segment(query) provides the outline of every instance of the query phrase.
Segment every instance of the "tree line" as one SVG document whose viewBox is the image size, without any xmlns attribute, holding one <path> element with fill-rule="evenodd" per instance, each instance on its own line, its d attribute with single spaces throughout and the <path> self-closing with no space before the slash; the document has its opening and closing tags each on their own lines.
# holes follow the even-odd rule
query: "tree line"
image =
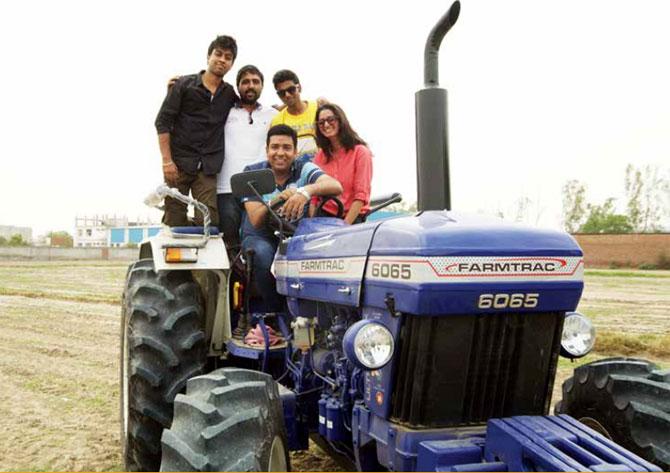
<svg viewBox="0 0 670 473">
<path fill-rule="evenodd" d="M 569 180 L 562 188 L 563 222 L 565 230 L 571 233 L 652 233 L 662 231 L 662 218 L 670 215 L 670 179 L 662 174 L 658 166 L 648 165 L 640 169 L 630 164 L 625 169 L 624 187 L 626 203 L 623 212 L 617 210 L 615 197 L 609 197 L 601 204 L 586 202 L 586 185 L 578 180 Z"/>
<path fill-rule="evenodd" d="M 49 232 L 47 236 L 50 240 L 50 246 L 61 247 L 73 247 L 73 237 L 65 231 Z M 22 247 L 31 246 L 31 242 L 24 239 L 22 235 L 18 234 L 15 234 L 8 238 L 0 236 L 0 247 Z"/>
<path fill-rule="evenodd" d="M 0 236 L 0 246 L 21 247 L 30 245 L 30 243 L 23 239 L 23 236 L 19 234 L 15 234 L 8 238 Z"/>
</svg>

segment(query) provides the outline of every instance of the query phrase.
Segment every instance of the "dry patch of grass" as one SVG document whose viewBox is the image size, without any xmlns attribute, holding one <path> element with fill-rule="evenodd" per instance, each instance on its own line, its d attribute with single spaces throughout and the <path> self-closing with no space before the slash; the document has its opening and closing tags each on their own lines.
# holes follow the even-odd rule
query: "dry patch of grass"
<svg viewBox="0 0 670 473">
<path fill-rule="evenodd" d="M 614 356 L 621 355 L 626 356 L 645 357 L 654 359 L 659 358 L 663 359 L 670 358 L 670 334 L 646 334 L 642 335 L 636 334 L 604 332 L 597 335 L 595 349 L 596 352 L 603 355 Z"/>
<path fill-rule="evenodd" d="M 78 302 L 94 302 L 119 303 L 126 271 L 128 264 L 124 262 L 88 262 L 84 261 L 72 262 L 32 262 L 0 261 L 0 295 L 28 297 L 39 299 L 57 299 Z"/>
<path fill-rule="evenodd" d="M 640 335 L 643 343 L 647 334 L 670 334 L 670 276 L 670 271 L 608 271 L 587 271 L 584 292 L 578 310 L 588 316 L 594 323 L 599 335 L 612 334 Z M 634 276 L 624 276 L 620 274 L 634 274 Z"/>
<path fill-rule="evenodd" d="M 664 270 L 640 270 L 634 269 L 618 270 L 596 269 L 589 269 L 585 271 L 586 278 L 597 277 L 609 277 L 632 278 L 670 278 L 670 271 Z"/>
<path fill-rule="evenodd" d="M 38 299 L 50 299 L 79 302 L 102 302 L 114 304 L 116 303 L 120 303 L 120 296 L 110 296 L 95 294 L 89 294 L 55 293 L 48 291 L 32 290 L 10 289 L 0 287 L 0 296 L 17 296 Z"/>
<path fill-rule="evenodd" d="M 118 341 L 120 306 L 98 301 L 119 301 L 126 264 L 95 266 L 89 269 L 78 263 L 69 268 L 62 263 L 43 265 L 31 272 L 28 264 L 3 265 L 0 261 L 0 380 L 0 414 L 2 434 L 0 438 L 0 469 L 26 471 L 98 471 L 122 469 L 119 438 L 118 404 Z M 36 286 L 48 297 L 26 297 L 18 294 L 34 292 Z M 103 283 L 94 280 L 102 270 L 108 274 L 101 279 L 114 282 Z M 69 277 L 81 278 L 79 283 Z"/>
</svg>

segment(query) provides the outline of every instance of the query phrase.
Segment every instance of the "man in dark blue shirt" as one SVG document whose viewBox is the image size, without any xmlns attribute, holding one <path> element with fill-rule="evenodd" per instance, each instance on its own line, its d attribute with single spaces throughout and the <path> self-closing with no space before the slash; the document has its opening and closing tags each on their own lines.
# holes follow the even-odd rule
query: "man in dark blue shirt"
<svg viewBox="0 0 670 473">
<path fill-rule="evenodd" d="M 218 225 L 218 214 L 216 206 L 216 174 L 220 171 L 224 156 L 224 126 L 230 110 L 238 99 L 232 86 L 223 81 L 223 77 L 232 67 L 237 54 L 236 40 L 228 36 L 219 36 L 208 46 L 207 69 L 199 73 L 180 77 L 169 90 L 156 119 L 155 125 L 158 133 L 159 145 L 163 163 L 163 173 L 166 184 L 176 188 L 183 194 L 188 195 L 190 191 L 193 197 L 208 206 L 213 225 Z M 165 202 L 165 213 L 162 222 L 170 226 L 187 226 L 186 205 L 168 197 Z M 202 225 L 202 215 L 196 212 L 194 223 Z"/>
<path fill-rule="evenodd" d="M 312 196 L 339 195 L 342 191 L 342 187 L 338 181 L 324 173 L 321 169 L 310 161 L 310 155 L 304 155 L 297 159 L 297 135 L 294 129 L 286 125 L 274 125 L 268 132 L 266 141 L 267 161 L 246 166 L 244 170 L 271 169 L 275 178 L 276 190 L 263 196 L 263 200 L 271 205 L 278 200 L 285 201 L 279 212 L 290 220 L 304 215 Z M 243 199 L 245 211 L 242 226 L 242 246 L 244 250 L 252 249 L 254 253 L 253 261 L 254 281 L 264 300 L 266 312 L 282 311 L 283 301 L 276 291 L 276 281 L 270 270 L 278 244 L 277 239 L 266 225 L 268 217 L 268 208 L 255 197 Z"/>
</svg>

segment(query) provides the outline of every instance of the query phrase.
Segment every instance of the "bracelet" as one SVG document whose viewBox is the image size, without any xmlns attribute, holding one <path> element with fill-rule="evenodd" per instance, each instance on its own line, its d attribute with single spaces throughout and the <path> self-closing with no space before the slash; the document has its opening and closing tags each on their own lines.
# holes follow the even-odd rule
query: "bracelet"
<svg viewBox="0 0 670 473">
<path fill-rule="evenodd" d="M 171 162 L 167 163 L 163 163 L 163 167 L 169 166 L 171 165 L 175 165 L 175 163 L 174 162 Z"/>
<path fill-rule="evenodd" d="M 303 187 L 300 187 L 296 189 L 296 192 L 300 194 L 305 197 L 308 201 L 311 199 L 311 196 L 309 192 Z"/>
</svg>

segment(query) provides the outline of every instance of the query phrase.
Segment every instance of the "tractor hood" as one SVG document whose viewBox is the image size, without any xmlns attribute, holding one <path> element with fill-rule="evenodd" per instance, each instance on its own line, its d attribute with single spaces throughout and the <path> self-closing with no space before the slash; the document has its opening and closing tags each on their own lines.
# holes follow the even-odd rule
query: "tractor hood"
<svg viewBox="0 0 670 473">
<path fill-rule="evenodd" d="M 583 253 L 572 236 L 562 232 L 503 223 L 499 220 L 444 211 L 430 211 L 418 214 L 351 226 L 334 219 L 312 219 L 303 221 L 292 238 L 280 246 L 275 262 L 278 291 L 289 297 L 356 306 L 391 308 L 405 313 L 432 315 L 504 311 L 567 311 L 576 309 L 583 287 Z"/>
</svg>

